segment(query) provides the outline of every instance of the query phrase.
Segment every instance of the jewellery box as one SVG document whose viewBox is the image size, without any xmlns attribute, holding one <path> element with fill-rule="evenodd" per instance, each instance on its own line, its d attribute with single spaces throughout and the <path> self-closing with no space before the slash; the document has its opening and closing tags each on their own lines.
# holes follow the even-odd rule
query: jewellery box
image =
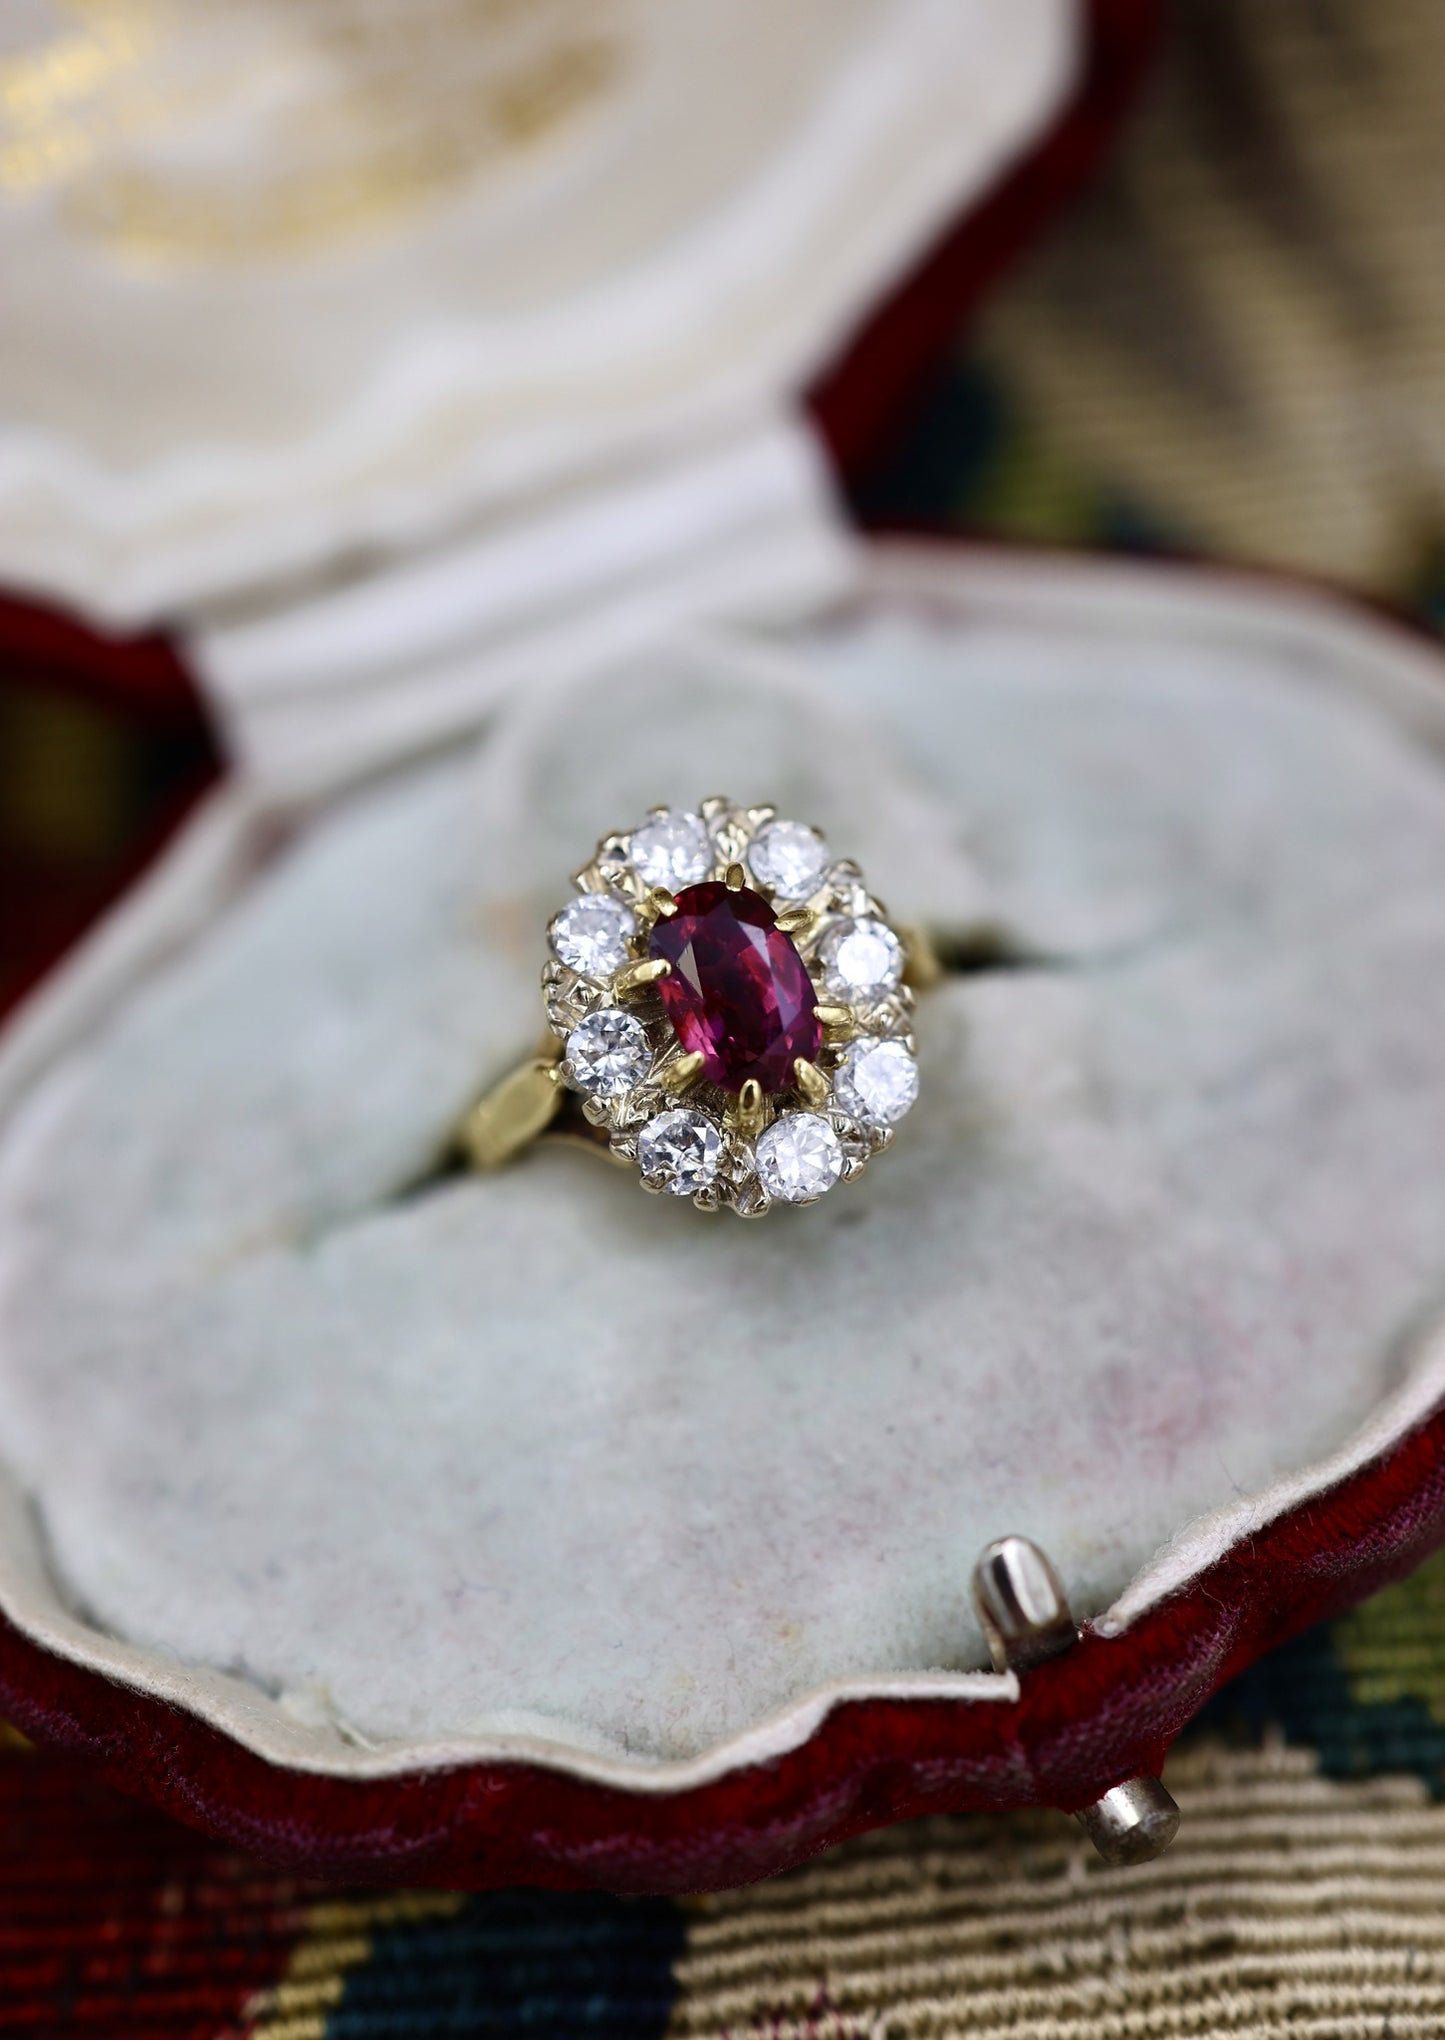
<svg viewBox="0 0 1445 2040">
<path fill-rule="evenodd" d="M 925 361 L 956 277 L 981 277 L 1095 135 L 1147 25 L 1132 8 L 883 4 L 754 11 L 497 9 L 487 65 L 441 65 L 418 27 L 406 90 L 442 95 L 421 156 L 403 103 L 384 165 L 357 161 L 320 32 L 279 71 L 271 17 L 196 15 L 112 63 L 159 63 L 179 109 L 73 159 L 4 223 L 29 289 L 9 348 L 33 425 L 0 441 L 5 575 L 127 629 L 167 622 L 230 746 L 227 777 L 0 1039 L 0 1706 L 22 1726 L 242 1844 L 353 1876 L 687 1890 L 764 1875 L 858 1829 L 932 1810 L 1048 1803 L 1075 1811 L 1160 1763 L 1171 1738 L 1219 1683 L 1271 1644 L 1409 1568 L 1444 1533 L 1445 690 L 1437 651 L 1334 600 L 1215 575 L 850 536 L 828 478 L 883 427 Z M 703 1218 L 558 1145 L 487 1178 L 441 1166 L 460 1114 L 536 1037 L 542 929 L 603 829 L 721 789 L 818 821 L 945 965 L 917 1010 L 921 1094 L 884 1172 L 752 1227 Z M 1014 1532 L 1050 1554 L 1083 1631 L 1047 1662 L 995 1672 L 968 1582 L 981 1549 Z M 254 190 L 258 135 L 335 152 Z M 235 77 L 230 121 L 190 122 Z M 485 107 L 491 155 L 456 167 Z M 168 358 L 182 312 L 208 349 Z M 64 379 L 53 336 L 84 308 Z"/>
</svg>

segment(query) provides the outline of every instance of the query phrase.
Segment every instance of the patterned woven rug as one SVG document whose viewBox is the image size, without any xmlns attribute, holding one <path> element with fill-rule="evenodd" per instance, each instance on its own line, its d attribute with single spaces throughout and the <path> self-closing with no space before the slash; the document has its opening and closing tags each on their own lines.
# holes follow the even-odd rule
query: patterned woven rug
<svg viewBox="0 0 1445 2040">
<path fill-rule="evenodd" d="M 990 302 L 944 390 L 898 462 L 867 492 L 871 509 L 905 517 L 927 512 L 1018 539 L 1169 546 L 1335 579 L 1438 614 L 1445 571 L 1445 273 L 1439 254 L 1445 161 L 1439 82 L 1445 67 L 1445 8 L 1418 0 L 1171 0 L 1163 58 L 1120 150 L 1074 212 Z"/>
<path fill-rule="evenodd" d="M 862 1840 L 766 1886 L 697 1902 L 323 1891 L 234 1856 L 12 1740 L 0 1749 L 0 2032 L 62 2040 L 423 2040 L 455 2035 L 790 2040 L 1213 2040 L 1440 2040 L 1445 2019 L 1445 1557 L 1354 1615 L 1275 1654 L 1217 1700 L 1167 1773 L 1186 1815 L 1180 1841 L 1161 1863 L 1128 1873 L 1103 1872 L 1071 1822 L 1054 1815 L 930 1822 Z M 1438 112 L 1445 14 L 1426 0 L 1179 0 L 1152 98 L 1101 186 L 997 301 L 905 446 L 862 493 L 875 517 L 939 518 L 1010 537 L 1129 546 L 1169 545 L 1334 574 L 1445 620 L 1445 287 L 1436 255 L 1445 134 Z M 37 697 L 0 677 L 0 1004 L 86 919 L 163 805 L 211 769 L 204 742 L 180 720 L 138 732 L 99 711 Z"/>
</svg>

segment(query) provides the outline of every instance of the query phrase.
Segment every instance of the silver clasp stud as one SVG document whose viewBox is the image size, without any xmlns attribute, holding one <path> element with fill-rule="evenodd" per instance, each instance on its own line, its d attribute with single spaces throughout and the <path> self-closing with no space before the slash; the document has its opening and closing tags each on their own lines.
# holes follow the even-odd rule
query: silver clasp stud
<svg viewBox="0 0 1445 2040">
<path fill-rule="evenodd" d="M 1011 1535 L 988 1544 L 973 1572 L 973 1598 L 995 1669 L 1020 1675 L 1076 1646 L 1079 1633 L 1058 1575 L 1046 1555 L 1028 1539 Z M 1160 1780 L 1143 1772 L 1115 1786 L 1074 1815 L 1106 1864 L 1117 1866 L 1140 1864 L 1161 1855 L 1175 1838 L 1181 1818 L 1178 1805 Z"/>
</svg>

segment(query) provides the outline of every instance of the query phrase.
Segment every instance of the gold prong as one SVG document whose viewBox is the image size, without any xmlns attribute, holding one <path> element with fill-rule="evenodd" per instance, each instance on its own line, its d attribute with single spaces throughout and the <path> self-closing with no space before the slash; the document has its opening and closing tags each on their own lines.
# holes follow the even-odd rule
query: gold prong
<svg viewBox="0 0 1445 2040">
<path fill-rule="evenodd" d="M 726 871 L 726 884 L 729 890 L 738 891 L 745 887 L 747 879 L 747 874 L 743 865 L 739 863 L 730 863 Z"/>
<path fill-rule="evenodd" d="M 798 1088 L 809 1105 L 819 1106 L 825 1103 L 830 1093 L 829 1080 L 817 1066 L 806 1058 L 799 1057 L 794 1060 L 794 1071 Z"/>
<path fill-rule="evenodd" d="M 660 1072 L 657 1080 L 662 1088 L 673 1095 L 680 1095 L 688 1089 L 701 1074 L 705 1058 L 701 1051 L 685 1054 Z"/>
<path fill-rule="evenodd" d="M 640 917 L 647 920 L 670 918 L 677 913 L 676 900 L 663 887 L 653 887 L 639 904 L 638 912 Z"/>
<path fill-rule="evenodd" d="M 806 906 L 795 906 L 777 914 L 776 925 L 781 931 L 805 944 L 815 935 L 823 917 L 813 908 Z"/>
<path fill-rule="evenodd" d="M 851 1035 L 857 1031 L 857 1019 L 850 1005 L 819 1004 L 814 1007 L 814 1016 L 828 1034 Z"/>
<path fill-rule="evenodd" d="M 765 1119 L 765 1100 L 760 1081 L 749 1077 L 742 1086 L 735 1104 L 728 1116 L 735 1129 L 750 1138 L 761 1132 Z"/>
<path fill-rule="evenodd" d="M 626 965 L 617 972 L 613 980 L 613 989 L 616 995 L 621 996 L 643 989 L 670 975 L 671 965 L 666 959 L 650 959 Z"/>
</svg>

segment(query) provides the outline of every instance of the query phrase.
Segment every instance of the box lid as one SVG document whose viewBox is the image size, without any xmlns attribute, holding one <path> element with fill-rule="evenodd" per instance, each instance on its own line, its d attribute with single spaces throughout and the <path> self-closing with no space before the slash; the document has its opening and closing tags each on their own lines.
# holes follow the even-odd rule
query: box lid
<svg viewBox="0 0 1445 2040">
<path fill-rule="evenodd" d="M 381 549 L 407 549 L 702 442 L 754 431 L 777 415 L 928 242 L 1038 135 L 1067 94 L 1079 63 L 1081 10 L 1074 0 L 812 0 L 782 10 L 755 0 L 613 0 L 579 11 L 566 0 L 493 0 L 479 11 L 436 0 L 402 9 L 155 4 L 136 17 L 72 20 L 44 0 L 30 0 L 7 34 L 5 126 L 0 128 L 0 255 L 10 284 L 0 310 L 6 389 L 0 427 L 0 576 L 116 621 L 174 614 Z"/>
<path fill-rule="evenodd" d="M 0 139 L 0 257 L 25 286 L 0 304 L 0 579 L 73 604 L 103 628 L 179 623 L 233 761 L 284 784 L 316 789 L 468 726 L 511 684 L 616 651 L 687 618 L 776 616 L 840 586 L 848 560 L 831 483 L 870 455 L 975 297 L 1097 160 L 1149 49 L 1155 0 L 1028 0 L 1016 7 L 881 0 L 787 10 L 615 0 L 580 17 L 560 0 L 456 12 L 454 0 L 389 10 L 150 7 L 136 20 L 75 23 L 33 0 L 11 28 Z"/>
</svg>

